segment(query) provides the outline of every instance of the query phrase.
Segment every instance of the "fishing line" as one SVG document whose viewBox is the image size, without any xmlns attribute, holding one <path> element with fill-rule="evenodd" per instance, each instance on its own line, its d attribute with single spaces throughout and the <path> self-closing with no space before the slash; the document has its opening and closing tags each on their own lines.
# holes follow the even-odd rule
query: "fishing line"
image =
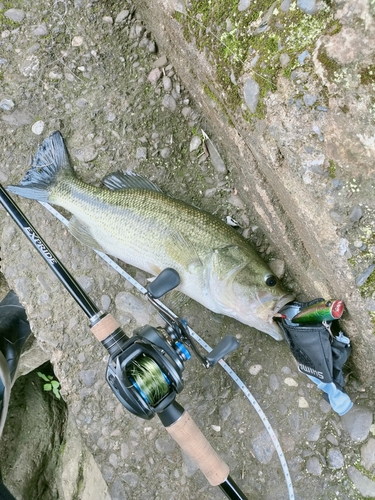
<svg viewBox="0 0 375 500">
<path fill-rule="evenodd" d="M 130 363 L 127 367 L 126 373 L 129 379 L 145 401 L 152 406 L 156 406 L 163 398 L 169 394 L 170 382 L 168 378 L 162 371 L 157 363 L 151 358 L 147 356 L 141 356 Z"/>
<path fill-rule="evenodd" d="M 267 417 L 258 403 L 245 384 L 224 360 L 220 360 L 219 363 L 222 367 L 244 394 L 262 421 L 273 443 L 279 458 L 283 471 L 289 495 L 289 500 L 295 500 L 294 490 L 288 466 L 280 444 L 276 435 Z M 107 255 L 97 250 L 94 250 L 100 257 L 144 295 L 148 292 L 146 289 L 124 270 L 118 265 Z M 66 226 L 69 226 L 69 221 L 50 205 L 44 202 L 38 202 L 43 206 Z M 191 335 L 207 352 L 211 352 L 212 348 L 197 334 L 188 326 Z M 142 374 L 148 379 L 148 375 L 142 367 Z M 174 313 L 164 306 L 173 317 L 177 317 Z M 146 391 L 148 390 L 147 381 L 146 379 Z M 160 383 L 160 374 L 158 376 Z M 155 369 L 152 366 L 151 370 Z M 155 302 L 161 302 L 157 300 Z"/>
</svg>

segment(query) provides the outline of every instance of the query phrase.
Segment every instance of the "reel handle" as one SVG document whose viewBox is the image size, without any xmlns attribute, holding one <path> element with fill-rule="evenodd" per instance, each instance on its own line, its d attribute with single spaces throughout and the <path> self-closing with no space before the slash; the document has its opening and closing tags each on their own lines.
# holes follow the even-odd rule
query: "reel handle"
<svg viewBox="0 0 375 500">
<path fill-rule="evenodd" d="M 172 268 L 165 268 L 147 287 L 148 294 L 154 299 L 158 299 L 170 291 L 177 287 L 180 283 L 180 278 L 178 272 Z"/>
</svg>

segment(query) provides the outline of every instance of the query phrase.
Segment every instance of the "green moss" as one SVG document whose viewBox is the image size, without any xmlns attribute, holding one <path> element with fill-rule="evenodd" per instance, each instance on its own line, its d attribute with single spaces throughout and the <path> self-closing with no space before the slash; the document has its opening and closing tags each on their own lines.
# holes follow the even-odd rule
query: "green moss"
<svg viewBox="0 0 375 500">
<path fill-rule="evenodd" d="M 329 177 L 332 179 L 336 178 L 335 177 L 336 170 L 336 166 L 333 160 L 329 160 Z"/>
<path fill-rule="evenodd" d="M 327 73 L 327 76 L 330 81 L 334 80 L 335 76 L 339 71 L 341 67 L 339 64 L 328 56 L 325 49 L 321 48 L 318 53 L 317 58 L 321 64 L 322 64 Z"/>
<path fill-rule="evenodd" d="M 312 53 L 316 40 L 323 34 L 336 34 L 342 27 L 334 18 L 329 5 L 325 4 L 324 8 L 313 16 L 305 14 L 297 8 L 295 0 L 291 5 L 288 12 L 279 11 L 273 0 L 254 0 L 246 11 L 238 12 L 238 0 L 209 0 L 205 2 L 193 0 L 185 14 L 176 13 L 175 18 L 182 24 L 184 35 L 187 41 L 195 41 L 198 49 L 206 51 L 207 58 L 216 69 L 217 82 L 223 91 L 221 99 L 223 106 L 230 112 L 240 108 L 244 98 L 235 82 L 244 74 L 250 73 L 260 86 L 260 100 L 254 116 L 261 116 L 265 111 L 263 100 L 268 93 L 276 90 L 277 79 L 280 73 L 289 77 L 293 69 L 299 66 L 298 57 L 301 52 L 308 50 Z M 291 59 L 287 68 L 282 69 L 279 62 L 280 53 L 287 53 Z M 245 118 L 249 113 L 242 112 Z"/>
<path fill-rule="evenodd" d="M 371 65 L 361 69 L 359 73 L 360 73 L 360 78 L 361 84 L 365 85 L 369 85 L 370 84 L 375 83 L 375 65 Z"/>
</svg>

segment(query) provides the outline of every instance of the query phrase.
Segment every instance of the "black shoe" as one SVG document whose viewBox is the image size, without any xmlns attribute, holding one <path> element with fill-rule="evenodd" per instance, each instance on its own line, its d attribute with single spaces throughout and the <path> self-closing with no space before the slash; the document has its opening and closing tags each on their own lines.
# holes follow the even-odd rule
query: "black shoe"
<svg viewBox="0 0 375 500">
<path fill-rule="evenodd" d="M 15 292 L 10 291 L 0 303 L 0 438 L 4 426 L 9 403 L 10 391 L 15 379 L 21 352 L 26 340 L 31 333 L 25 310 L 21 304 Z"/>
</svg>

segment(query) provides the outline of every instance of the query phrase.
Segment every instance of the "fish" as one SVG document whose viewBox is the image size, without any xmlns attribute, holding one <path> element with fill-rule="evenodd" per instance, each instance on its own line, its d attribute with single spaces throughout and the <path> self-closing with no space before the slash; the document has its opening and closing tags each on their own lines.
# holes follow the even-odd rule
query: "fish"
<svg viewBox="0 0 375 500">
<path fill-rule="evenodd" d="M 19 184 L 7 186 L 7 190 L 13 194 L 63 207 L 72 214 L 68 227 L 73 236 L 89 247 L 113 256 L 154 276 L 169 266 L 177 271 L 180 277 L 179 291 L 216 313 L 228 316 L 265 333 L 277 340 L 283 339 L 280 328 L 273 319 L 274 314 L 295 296 L 284 290 L 278 279 L 249 243 L 244 238 L 225 222 L 205 211 L 169 196 L 149 180 L 131 171 L 120 171 L 107 175 L 103 180 L 104 187 L 97 187 L 83 182 L 75 174 L 62 136 L 59 131 L 55 131 L 41 143 L 35 155 L 31 166 Z"/>
<path fill-rule="evenodd" d="M 291 319 L 292 323 L 297 323 L 301 324 L 310 323 L 318 323 L 326 321 L 330 321 L 340 319 L 344 311 L 344 304 L 342 300 L 336 299 L 332 299 L 326 300 L 322 299 L 322 300 L 311 305 L 303 309 Z"/>
</svg>

